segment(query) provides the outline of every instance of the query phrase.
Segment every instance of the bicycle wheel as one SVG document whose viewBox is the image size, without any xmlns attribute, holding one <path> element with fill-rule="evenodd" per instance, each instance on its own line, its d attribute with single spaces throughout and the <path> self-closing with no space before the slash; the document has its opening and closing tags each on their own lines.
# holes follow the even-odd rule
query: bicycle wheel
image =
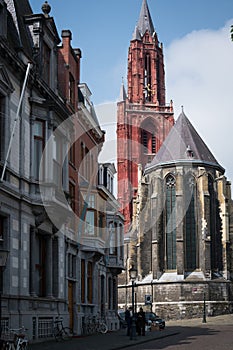
<svg viewBox="0 0 233 350">
<path fill-rule="evenodd" d="M 61 341 L 62 339 L 62 332 L 63 331 L 59 330 L 56 326 L 53 331 L 53 335 L 54 335 L 56 341 Z"/>
<path fill-rule="evenodd" d="M 28 342 L 24 341 L 26 342 L 22 342 L 24 343 L 20 344 L 19 349 L 22 350 L 27 350 L 28 348 Z"/>
<path fill-rule="evenodd" d="M 107 325 L 105 323 L 101 323 L 99 326 L 99 332 L 103 334 L 107 333 L 108 329 Z"/>
<path fill-rule="evenodd" d="M 73 330 L 72 332 L 71 328 L 68 327 L 64 327 L 62 330 L 62 339 L 64 340 L 68 340 L 72 339 L 73 335 Z"/>
</svg>

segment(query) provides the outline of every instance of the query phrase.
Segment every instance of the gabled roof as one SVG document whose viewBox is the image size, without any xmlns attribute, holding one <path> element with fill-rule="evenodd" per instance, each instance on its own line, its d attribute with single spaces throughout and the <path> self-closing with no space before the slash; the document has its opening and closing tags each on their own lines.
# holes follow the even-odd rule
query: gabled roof
<svg viewBox="0 0 233 350">
<path fill-rule="evenodd" d="M 133 39 L 132 40 L 138 39 L 139 40 L 138 30 L 142 37 L 143 36 L 147 30 L 148 30 L 151 35 L 155 32 L 151 16 L 149 10 L 147 2 L 147 0 L 143 0 L 138 22 L 135 30 L 133 35 Z"/>
<path fill-rule="evenodd" d="M 151 163 L 146 166 L 145 172 L 149 172 L 153 168 L 160 166 L 162 166 L 187 162 L 194 163 L 201 163 L 218 168 L 224 173 L 224 170 L 219 164 L 207 146 L 197 132 L 189 120 L 186 116 L 182 110 L 182 112 L 177 121 L 170 131 L 164 142 L 159 150 L 157 154 L 154 158 Z"/>
</svg>

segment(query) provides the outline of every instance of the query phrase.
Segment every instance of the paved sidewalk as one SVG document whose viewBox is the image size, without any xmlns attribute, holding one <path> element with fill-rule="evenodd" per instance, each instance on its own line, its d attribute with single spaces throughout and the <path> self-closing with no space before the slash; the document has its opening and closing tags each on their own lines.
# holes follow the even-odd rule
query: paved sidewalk
<svg viewBox="0 0 233 350">
<path fill-rule="evenodd" d="M 120 331 L 109 332 L 106 334 L 98 334 L 81 337 L 74 338 L 71 340 L 60 342 L 53 341 L 49 341 L 41 343 L 31 344 L 29 349 L 36 350 L 99 350 L 113 350 L 124 349 L 134 345 L 147 342 L 154 339 L 157 339 L 177 334 L 177 332 L 171 329 L 167 328 L 164 330 L 158 330 L 150 332 L 146 332 L 146 336 L 137 336 L 135 340 L 130 340 L 129 336 L 126 335 L 126 329 L 118 330 Z"/>
<path fill-rule="evenodd" d="M 128 348 L 130 349 L 130 346 L 136 345 L 148 342 L 152 340 L 159 339 L 166 337 L 172 336 L 181 332 L 183 327 L 211 327 L 211 325 L 233 325 L 233 314 L 229 314 L 231 315 L 226 315 L 214 317 L 206 317 L 207 322 L 203 324 L 201 318 L 197 319 L 168 321 L 166 323 L 166 329 L 159 331 L 159 330 L 148 332 L 147 331 L 145 336 L 137 336 L 136 340 L 131 340 L 126 334 L 126 329 L 114 332 L 109 332 L 106 334 L 97 334 L 84 337 L 78 337 L 68 341 L 59 342 L 53 341 L 48 341 L 34 344 L 30 344 L 30 349 L 33 350 L 98 350 L 118 350 Z"/>
</svg>

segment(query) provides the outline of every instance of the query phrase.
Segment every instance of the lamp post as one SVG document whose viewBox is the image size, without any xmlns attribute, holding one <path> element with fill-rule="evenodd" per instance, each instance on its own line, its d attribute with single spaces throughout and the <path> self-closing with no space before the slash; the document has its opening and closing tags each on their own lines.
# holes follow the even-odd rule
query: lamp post
<svg viewBox="0 0 233 350">
<path fill-rule="evenodd" d="M 3 249 L 0 249 L 0 337 L 1 339 L 2 329 L 2 322 L 1 324 L 2 318 L 2 301 L 3 283 L 3 271 L 6 265 L 8 255 L 8 251 Z"/>
<path fill-rule="evenodd" d="M 203 293 L 203 316 L 202 323 L 206 323 L 206 296 L 204 291 Z"/>
<path fill-rule="evenodd" d="M 132 310 L 133 308 L 132 322 L 130 335 L 130 339 L 133 340 L 136 338 L 136 328 L 135 311 L 134 294 L 134 290 L 135 282 L 137 275 L 137 269 L 136 269 L 133 264 L 131 268 L 129 271 L 130 278 L 132 282 Z"/>
</svg>

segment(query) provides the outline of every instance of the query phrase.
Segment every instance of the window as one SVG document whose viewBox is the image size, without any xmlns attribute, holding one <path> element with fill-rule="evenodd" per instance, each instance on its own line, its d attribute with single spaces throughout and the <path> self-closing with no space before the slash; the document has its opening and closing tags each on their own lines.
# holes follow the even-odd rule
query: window
<svg viewBox="0 0 233 350">
<path fill-rule="evenodd" d="M 223 265 L 222 242 L 222 224 L 221 219 L 219 213 L 219 204 L 216 193 L 213 178 L 208 174 L 208 190 L 209 194 L 208 217 L 208 233 L 211 238 L 211 268 L 213 272 L 218 272 L 223 270 Z"/>
<path fill-rule="evenodd" d="M 94 235 L 95 233 L 95 216 L 94 211 L 87 210 L 85 218 L 85 234 L 90 235 Z"/>
<path fill-rule="evenodd" d="M 5 118 L 5 100 L 3 96 L 1 94 L 0 96 L 0 160 L 3 159 L 3 142 L 5 138 L 4 132 Z"/>
<path fill-rule="evenodd" d="M 73 76 L 70 72 L 69 74 L 69 100 L 70 104 L 74 107 L 75 105 L 75 81 Z"/>
<path fill-rule="evenodd" d="M 50 61 L 51 51 L 47 44 L 45 43 L 43 43 L 43 50 L 42 55 L 43 53 L 42 60 L 42 77 L 47 84 L 49 85 L 50 83 Z"/>
<path fill-rule="evenodd" d="M 197 229 L 196 224 L 196 213 L 195 209 L 196 195 L 196 184 L 192 176 L 186 176 L 185 181 L 185 208 L 186 212 L 185 219 L 185 233 L 186 231 L 185 240 L 186 263 L 186 270 L 192 270 L 197 268 L 197 240 L 196 233 Z"/>
<path fill-rule="evenodd" d="M 93 266 L 92 262 L 88 262 L 87 277 L 87 297 L 88 303 L 92 303 L 93 286 Z"/>
<path fill-rule="evenodd" d="M 75 278 L 76 276 L 76 265 L 75 267 L 76 262 L 75 255 L 69 253 L 68 256 L 68 277 L 71 278 Z"/>
<path fill-rule="evenodd" d="M 81 142 L 81 164 L 80 166 L 82 175 L 87 179 L 88 179 L 90 175 L 91 161 L 91 160 L 88 148 L 87 148 L 83 142 Z"/>
<path fill-rule="evenodd" d="M 142 139 L 143 151 L 144 153 L 148 153 L 147 147 L 148 148 L 147 133 L 144 129 L 142 132 Z"/>
<path fill-rule="evenodd" d="M 99 213 L 99 237 L 101 237 L 102 239 L 104 232 L 104 214 L 100 212 Z"/>
<path fill-rule="evenodd" d="M 70 202 L 70 206 L 74 212 L 75 208 L 75 185 L 73 183 L 69 182 L 69 188 Z"/>
<path fill-rule="evenodd" d="M 166 211 L 166 228 L 165 226 L 166 232 L 166 251 L 167 269 L 171 270 L 172 269 L 176 269 L 176 196 L 175 183 L 175 179 L 173 176 L 169 175 L 166 179 L 166 207 L 165 205 Z"/>
<path fill-rule="evenodd" d="M 45 144 L 45 122 L 37 119 L 34 124 L 34 178 L 37 180 L 39 180 L 40 170 L 40 164 L 44 148 Z M 43 175 L 43 173 L 40 174 Z"/>
<path fill-rule="evenodd" d="M 118 307 L 117 302 L 117 282 L 115 278 L 114 277 L 112 285 L 113 287 L 113 295 L 112 306 L 113 310 L 117 311 L 115 310 L 117 310 L 117 305 Z"/>
<path fill-rule="evenodd" d="M 4 216 L 0 216 L 0 240 L 1 242 L 4 238 L 4 233 L 6 221 L 6 218 Z"/>
<path fill-rule="evenodd" d="M 110 254 L 115 255 L 117 255 L 117 225 L 115 222 L 113 226 L 113 223 L 110 223 L 109 226 L 110 245 Z"/>
<path fill-rule="evenodd" d="M 54 137 L 53 158 L 53 169 L 54 181 L 58 188 L 61 188 L 62 186 L 62 169 L 63 155 L 63 151 L 62 136 L 57 135 L 55 136 Z"/>
<path fill-rule="evenodd" d="M 41 234 L 39 237 L 39 263 L 37 266 L 37 267 L 39 271 L 39 296 L 44 297 L 46 296 L 46 252 L 47 254 L 46 245 L 46 240 Z"/>
<path fill-rule="evenodd" d="M 83 258 L 81 261 L 81 303 L 85 303 L 85 289 L 86 291 L 85 284 L 85 275 L 86 277 L 85 268 L 85 261 Z"/>
<path fill-rule="evenodd" d="M 100 166 L 99 169 L 99 175 L 98 173 L 99 177 L 99 184 L 102 185 L 103 185 L 104 181 L 103 183 L 103 177 L 104 171 L 103 170 L 103 166 Z"/>
<path fill-rule="evenodd" d="M 143 147 L 143 152 L 144 154 L 153 153 L 155 154 L 156 152 L 156 138 L 154 134 L 146 130 L 142 130 L 141 138 L 141 142 Z"/>
<path fill-rule="evenodd" d="M 110 276 L 108 279 L 108 309 L 111 310 L 112 308 L 112 279 Z"/>
<path fill-rule="evenodd" d="M 72 144 L 69 149 L 69 158 L 70 164 L 71 162 L 74 166 L 75 162 L 75 144 Z"/>
<path fill-rule="evenodd" d="M 152 153 L 156 153 L 156 138 L 153 134 L 152 137 Z"/>
</svg>

